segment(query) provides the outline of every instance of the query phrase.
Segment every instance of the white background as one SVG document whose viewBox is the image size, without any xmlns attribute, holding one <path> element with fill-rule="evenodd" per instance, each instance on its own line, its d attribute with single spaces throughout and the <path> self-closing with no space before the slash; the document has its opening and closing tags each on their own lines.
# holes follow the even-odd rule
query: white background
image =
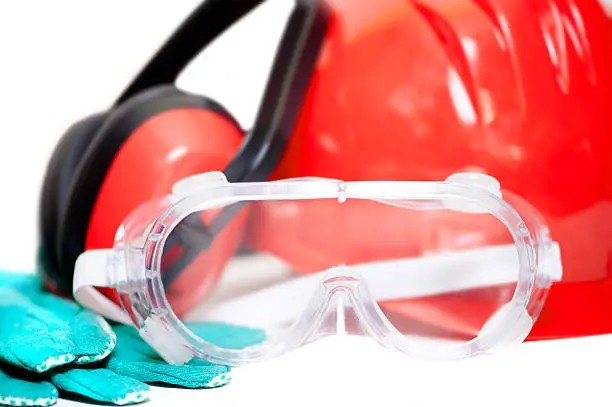
<svg viewBox="0 0 612 407">
<path fill-rule="evenodd" d="M 59 138 L 70 123 L 90 113 L 105 109 L 159 45 L 199 1 L 191 0 L 168 2 L 144 0 L 92 2 L 41 1 L 0 2 L 0 180 L 3 227 L 0 237 L 0 268 L 26 271 L 33 270 L 40 186 L 48 159 Z M 199 391 L 155 388 L 150 405 L 264 406 L 357 405 L 468 405 L 472 406 L 539 405 L 611 405 L 609 368 L 612 363 L 612 336 L 525 344 L 512 352 L 456 363 L 420 363 L 390 352 L 368 340 L 340 337 L 314 344 L 272 361 L 236 370 L 233 384 L 220 389 Z M 281 0 L 274 2 L 253 19 L 218 43 L 189 69 L 179 82 L 180 86 L 218 98 L 246 125 L 251 121 L 273 47 L 289 3 Z M 60 407 L 78 404 L 61 400 Z"/>
</svg>

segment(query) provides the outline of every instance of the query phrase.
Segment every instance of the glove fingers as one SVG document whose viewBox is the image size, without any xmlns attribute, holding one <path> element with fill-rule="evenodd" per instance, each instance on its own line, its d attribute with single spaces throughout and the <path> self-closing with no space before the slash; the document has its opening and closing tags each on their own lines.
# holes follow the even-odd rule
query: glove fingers
<svg viewBox="0 0 612 407">
<path fill-rule="evenodd" d="M 101 317 L 89 311 L 85 310 L 80 312 L 71 320 L 70 325 L 73 331 L 73 338 L 76 348 L 76 364 L 85 364 L 99 361 L 107 357 L 113 350 L 116 344 L 116 336 L 107 322 Z"/>
<path fill-rule="evenodd" d="M 60 390 L 81 395 L 100 402 L 112 403 L 118 405 L 134 404 L 149 400 L 149 394 L 150 390 L 149 386 L 133 378 L 120 376 L 109 370 L 101 368 L 95 369 L 86 369 L 72 369 L 57 373 L 51 374 L 51 382 Z"/>
<path fill-rule="evenodd" d="M 51 294 L 44 293 L 36 296 L 31 301 L 38 306 L 50 311 L 58 318 L 68 325 L 72 335 L 72 339 L 75 345 L 75 363 L 82 364 L 95 362 L 103 359 L 108 356 L 115 346 L 116 341 L 114 333 L 106 321 L 91 311 L 85 310 L 75 303 Z"/>
<path fill-rule="evenodd" d="M 120 375 L 131 377 L 146 383 L 161 383 L 190 388 L 208 388 L 217 387 L 229 383 L 231 379 L 230 367 L 202 361 L 179 366 L 169 364 L 164 361 L 151 359 L 146 361 L 136 361 L 132 360 L 124 361 L 111 357 L 107 363 L 107 368 L 115 372 Z"/>
<path fill-rule="evenodd" d="M 75 359 L 74 350 L 74 344 L 69 336 L 64 335 L 57 333 L 50 334 L 41 332 L 40 336 L 33 336 L 26 339 L 7 343 L 0 345 L 0 359 L 10 364 L 26 369 L 40 373 L 47 371 L 52 368 L 64 365 L 71 362 Z"/>
<path fill-rule="evenodd" d="M 47 310 L 37 306 L 31 302 L 27 298 L 16 291 L 0 289 L 0 354 L 0 359 L 15 366 L 34 371 L 43 372 L 53 367 L 65 364 L 74 360 L 75 345 L 72 339 L 70 327 L 63 321 Z"/>
<path fill-rule="evenodd" d="M 30 379 L 26 380 L 10 376 L 0 369 L 0 405 L 13 406 L 49 406 L 56 403 L 58 398 L 58 390 L 50 383 L 40 379 L 36 380 Z"/>
</svg>

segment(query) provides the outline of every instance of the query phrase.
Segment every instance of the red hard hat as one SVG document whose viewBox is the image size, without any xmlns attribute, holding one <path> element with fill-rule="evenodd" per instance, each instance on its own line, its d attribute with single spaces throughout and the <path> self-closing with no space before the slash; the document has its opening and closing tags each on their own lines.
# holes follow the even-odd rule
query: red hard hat
<svg viewBox="0 0 612 407">
<path fill-rule="evenodd" d="M 537 208 L 549 226 L 552 238 L 560 244 L 563 264 L 563 281 L 553 284 L 545 306 L 529 338 L 542 339 L 612 333 L 612 122 L 609 117 L 612 97 L 612 24 L 596 0 L 548 0 L 528 1 L 506 0 L 327 0 L 332 12 L 327 33 L 296 128 L 274 177 L 320 176 L 347 180 L 443 180 L 450 174 L 466 171 L 486 173 L 498 179 L 504 187 Z M 304 272 L 316 269 L 309 246 L 318 233 L 325 233 L 327 244 L 319 246 L 318 262 L 326 257 L 331 264 L 350 249 L 340 235 L 309 220 L 308 216 L 295 217 L 290 234 L 276 235 L 266 228 L 266 219 L 278 215 L 263 209 L 253 220 L 249 241 L 255 248 L 276 254 Z M 429 323 L 454 331 L 469 330 L 469 317 L 463 310 L 472 309 L 477 298 L 486 302 L 494 287 L 465 295 L 381 303 L 382 309 Z M 409 232 L 406 237 L 415 239 L 414 254 L 424 253 L 433 244 L 417 232 Z M 376 233 L 368 233 L 354 250 L 374 249 L 381 246 Z M 373 231 L 364 215 L 364 230 Z"/>
</svg>

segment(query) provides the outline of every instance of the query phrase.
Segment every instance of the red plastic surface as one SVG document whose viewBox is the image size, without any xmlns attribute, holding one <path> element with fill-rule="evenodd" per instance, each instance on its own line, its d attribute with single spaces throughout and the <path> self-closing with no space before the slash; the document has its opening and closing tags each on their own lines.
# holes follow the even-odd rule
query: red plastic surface
<svg viewBox="0 0 612 407">
<path fill-rule="evenodd" d="M 275 177 L 319 176 L 351 180 L 440 180 L 457 171 L 480 171 L 496 177 L 504 187 L 525 199 L 544 215 L 554 240 L 560 243 L 564 270 L 563 281 L 554 285 L 530 339 L 560 338 L 612 332 L 612 119 L 612 25 L 596 0 L 328 0 L 334 13 L 297 127 Z M 299 269 L 309 269 L 311 258 L 305 254 L 292 262 Z M 319 256 L 335 256 L 333 245 L 321 245 Z M 307 217 L 301 217 L 301 228 L 322 228 Z M 261 243 L 259 247 L 283 256 L 282 250 Z M 293 246 L 299 246 L 303 235 L 287 236 Z M 453 316 L 461 323 L 461 310 Z"/>
<path fill-rule="evenodd" d="M 228 120 L 211 111 L 196 109 L 176 109 L 161 113 L 146 121 L 129 137 L 116 156 L 106 176 L 95 205 L 89 225 L 86 243 L 86 250 L 112 247 L 117 229 L 131 211 L 144 202 L 170 193 L 175 182 L 193 174 L 223 170 L 234 156 L 242 141 L 242 131 Z M 166 290 L 167 296 L 175 312 L 179 315 L 191 309 L 216 282 L 227 260 L 233 253 L 241 238 L 246 215 L 242 214 L 231 222 L 215 240 L 212 248 L 196 258 L 184 272 Z M 106 295 L 118 301 L 115 291 L 101 289 Z"/>
</svg>

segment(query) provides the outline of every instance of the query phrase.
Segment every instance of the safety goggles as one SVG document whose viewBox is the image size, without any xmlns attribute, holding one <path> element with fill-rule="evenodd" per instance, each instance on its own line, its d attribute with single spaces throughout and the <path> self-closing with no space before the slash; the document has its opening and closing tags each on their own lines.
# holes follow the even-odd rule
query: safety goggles
<svg viewBox="0 0 612 407">
<path fill-rule="evenodd" d="M 371 181 L 349 182 L 312 178 L 253 183 L 228 183 L 222 173 L 206 173 L 176 183 L 171 195 L 142 204 L 120 225 L 113 249 L 85 251 L 77 260 L 73 295 L 81 304 L 115 320 L 134 325 L 146 341 L 169 363 L 182 364 L 195 357 L 234 366 L 274 357 L 299 346 L 331 334 L 344 333 L 370 336 L 385 346 L 419 358 L 443 360 L 465 358 L 524 341 L 536 320 L 552 282 L 562 279 L 560 252 L 536 210 L 519 198 L 503 190 L 494 178 L 480 174 L 461 173 L 452 175 L 443 182 L 415 181 Z M 258 344 L 216 346 L 190 332 L 183 320 L 196 320 L 242 326 L 260 334 Z M 112 287 L 114 295 L 103 295 L 95 287 Z M 333 256 L 319 255 L 324 246 Z"/>
</svg>

